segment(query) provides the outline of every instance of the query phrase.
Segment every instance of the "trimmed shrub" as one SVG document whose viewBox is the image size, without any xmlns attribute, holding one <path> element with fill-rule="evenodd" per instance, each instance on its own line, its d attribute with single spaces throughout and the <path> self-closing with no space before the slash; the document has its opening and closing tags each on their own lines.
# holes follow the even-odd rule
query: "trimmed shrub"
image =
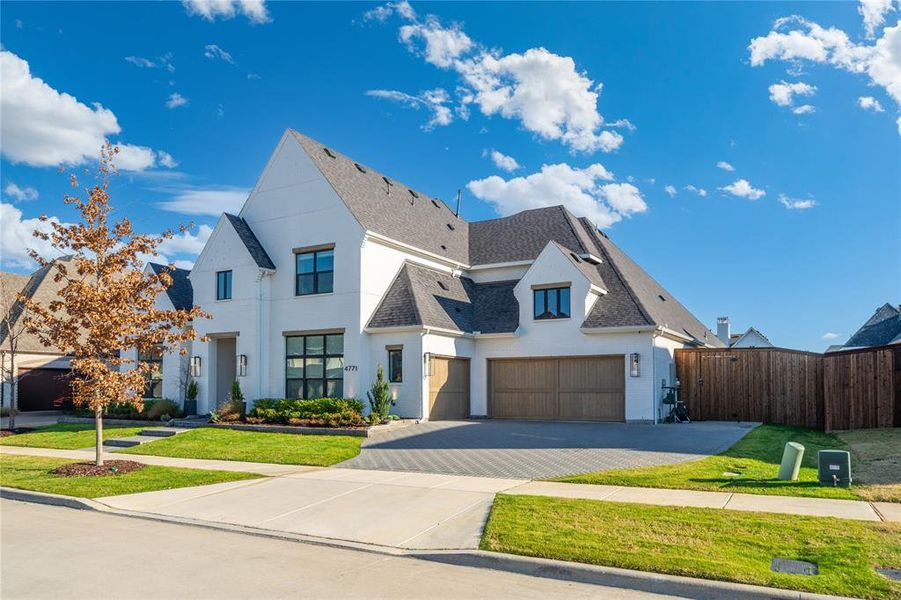
<svg viewBox="0 0 901 600">
<path fill-rule="evenodd" d="M 254 408 L 249 414 L 246 420 L 274 424 L 285 424 L 299 426 L 322 426 L 335 427 L 358 426 L 363 424 L 362 412 L 363 408 L 362 402 L 354 398 L 321 398 L 308 400 L 294 399 L 263 399 L 255 401 Z"/>
<path fill-rule="evenodd" d="M 161 420 L 162 415 L 170 415 L 168 416 L 178 415 L 180 411 L 179 407 L 174 401 L 167 399 L 161 400 L 151 400 L 145 401 L 142 413 L 143 417 L 149 420 Z"/>
</svg>

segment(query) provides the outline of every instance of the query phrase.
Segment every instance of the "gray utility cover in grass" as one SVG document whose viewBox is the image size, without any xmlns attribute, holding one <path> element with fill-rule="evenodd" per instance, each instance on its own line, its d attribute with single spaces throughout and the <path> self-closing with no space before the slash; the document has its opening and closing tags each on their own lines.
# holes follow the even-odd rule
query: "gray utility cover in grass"
<svg viewBox="0 0 901 600">
<path fill-rule="evenodd" d="M 901 581 L 901 569 L 897 568 L 882 568 L 878 567 L 874 569 L 880 574 L 894 581 Z"/>
<path fill-rule="evenodd" d="M 804 575 L 809 576 L 814 575 L 818 575 L 818 568 L 817 564 L 798 560 L 777 558 L 773 558 L 771 565 L 771 570 L 775 572 L 797 575 Z"/>
</svg>

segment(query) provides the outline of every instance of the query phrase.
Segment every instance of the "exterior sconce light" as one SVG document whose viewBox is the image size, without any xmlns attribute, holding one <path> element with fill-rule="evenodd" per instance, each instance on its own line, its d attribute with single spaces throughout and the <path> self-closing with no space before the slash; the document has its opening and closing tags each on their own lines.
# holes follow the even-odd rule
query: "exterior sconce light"
<svg viewBox="0 0 901 600">
<path fill-rule="evenodd" d="M 238 366 L 237 370 L 238 372 L 238 376 L 242 377 L 246 376 L 247 372 L 247 355 L 242 354 L 238 356 Z"/>
<path fill-rule="evenodd" d="M 191 359 L 191 367 L 190 369 L 192 377 L 200 377 L 202 373 L 202 360 L 200 356 L 193 356 Z"/>
<path fill-rule="evenodd" d="M 630 377 L 640 377 L 640 353 L 632 353 L 630 356 Z"/>
</svg>

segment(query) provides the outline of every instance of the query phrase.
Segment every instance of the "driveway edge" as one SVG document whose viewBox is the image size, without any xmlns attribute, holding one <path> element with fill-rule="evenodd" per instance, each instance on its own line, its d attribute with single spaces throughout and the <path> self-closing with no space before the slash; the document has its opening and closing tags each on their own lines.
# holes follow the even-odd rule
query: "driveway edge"
<svg viewBox="0 0 901 600">
<path fill-rule="evenodd" d="M 840 597 L 751 585 L 648 572 L 478 550 L 413 550 L 297 534 L 237 525 L 117 509 L 93 500 L 5 487 L 0 487 L 0 498 L 84 510 L 91 510 L 117 516 L 198 527 L 298 543 L 305 543 L 471 567 L 511 572 L 537 577 L 640 590 L 650 593 L 674 595 L 697 599 L 724 600 L 736 598 L 761 599 L 826 600 Z"/>
</svg>

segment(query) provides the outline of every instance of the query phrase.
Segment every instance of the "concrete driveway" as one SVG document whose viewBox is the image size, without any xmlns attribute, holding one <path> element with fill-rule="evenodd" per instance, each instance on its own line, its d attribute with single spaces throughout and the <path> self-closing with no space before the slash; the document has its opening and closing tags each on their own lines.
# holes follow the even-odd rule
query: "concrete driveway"
<svg viewBox="0 0 901 600">
<path fill-rule="evenodd" d="M 648 425 L 612 423 L 539 422 L 491 420 L 429 422 L 383 432 L 367 439 L 359 456 L 339 464 L 338 468 L 436 473 L 459 475 L 527 479 L 548 478 L 595 471 L 678 463 L 718 453 L 730 447 L 756 425 L 718 422 Z"/>
</svg>

